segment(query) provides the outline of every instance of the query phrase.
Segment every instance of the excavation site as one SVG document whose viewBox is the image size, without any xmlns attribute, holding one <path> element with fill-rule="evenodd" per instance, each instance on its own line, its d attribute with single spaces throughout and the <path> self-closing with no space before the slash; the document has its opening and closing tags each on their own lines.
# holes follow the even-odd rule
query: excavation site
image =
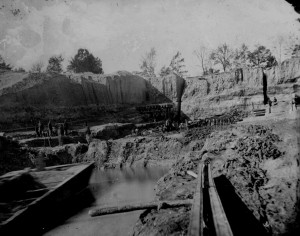
<svg viewBox="0 0 300 236">
<path fill-rule="evenodd" d="M 280 0 L 263 2 L 242 0 L 238 3 L 230 0 L 142 1 L 71 0 L 59 1 L 9 1 L 3 0 L 0 7 L 0 235 L 26 235 L 69 236 L 85 235 L 115 236 L 119 235 L 144 236 L 179 236 L 300 235 L 300 22 L 299 7 L 295 2 Z"/>
</svg>

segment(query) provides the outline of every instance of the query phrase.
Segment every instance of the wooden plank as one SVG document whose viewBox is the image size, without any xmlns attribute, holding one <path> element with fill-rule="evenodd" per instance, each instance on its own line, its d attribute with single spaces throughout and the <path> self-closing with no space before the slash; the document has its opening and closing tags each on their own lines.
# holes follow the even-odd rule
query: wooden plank
<svg viewBox="0 0 300 236">
<path fill-rule="evenodd" d="M 203 194 L 202 189 L 203 175 L 202 177 L 203 169 L 203 165 L 201 161 L 199 164 L 198 170 L 198 174 L 196 190 L 194 195 L 193 204 L 191 211 L 190 221 L 188 233 L 189 236 L 198 236 L 203 235 Z"/>
<path fill-rule="evenodd" d="M 193 177 L 196 178 L 198 177 L 198 175 L 192 171 L 189 171 L 188 169 L 187 174 L 188 174 Z"/>
<path fill-rule="evenodd" d="M 233 234 L 227 218 L 220 199 L 216 189 L 214 181 L 212 177 L 211 168 L 210 163 L 208 167 L 209 188 L 209 192 L 211 207 L 214 224 L 216 233 L 216 236 L 233 236 Z"/>
</svg>

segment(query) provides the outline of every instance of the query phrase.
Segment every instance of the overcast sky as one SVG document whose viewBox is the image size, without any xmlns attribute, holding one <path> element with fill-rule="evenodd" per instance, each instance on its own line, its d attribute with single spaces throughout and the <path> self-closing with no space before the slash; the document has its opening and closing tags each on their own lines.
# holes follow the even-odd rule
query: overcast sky
<svg viewBox="0 0 300 236">
<path fill-rule="evenodd" d="M 86 48 L 102 60 L 104 72 L 109 73 L 120 70 L 134 71 L 138 70 L 142 55 L 152 47 L 157 48 L 157 71 L 164 65 L 168 65 L 172 56 L 179 50 L 185 59 L 189 75 L 197 75 L 201 71 L 193 51 L 202 44 L 212 48 L 225 42 L 233 46 L 239 46 L 242 42 L 252 46 L 259 43 L 272 48 L 280 34 L 287 38 L 292 35 L 299 35 L 300 24 L 296 19 L 300 17 L 288 3 L 283 0 L 0 0 L 0 53 L 6 60 L 14 65 L 29 69 L 32 64 L 41 60 L 46 64 L 49 57 L 53 55 L 62 54 L 66 65 L 71 57 L 77 52 L 78 48 Z"/>
</svg>

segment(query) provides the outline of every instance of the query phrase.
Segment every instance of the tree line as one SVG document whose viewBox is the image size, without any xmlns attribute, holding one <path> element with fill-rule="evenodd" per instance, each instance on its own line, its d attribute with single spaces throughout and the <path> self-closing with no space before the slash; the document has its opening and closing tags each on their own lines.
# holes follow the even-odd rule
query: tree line
<svg viewBox="0 0 300 236">
<path fill-rule="evenodd" d="M 203 75 L 229 71 L 235 69 L 250 67 L 259 67 L 266 68 L 274 66 L 281 63 L 281 43 L 280 46 L 280 52 L 279 63 L 276 58 L 272 53 L 271 50 L 262 45 L 255 45 L 254 50 L 249 50 L 248 46 L 244 44 L 237 48 L 233 48 L 224 42 L 214 49 L 210 49 L 202 45 L 198 49 L 193 52 L 201 69 Z M 162 77 L 171 73 L 172 72 L 176 73 L 181 76 L 187 76 L 187 71 L 185 68 L 184 59 L 179 51 L 172 57 L 172 58 L 168 66 L 163 66 L 159 71 L 159 75 Z M 155 76 L 156 58 L 157 54 L 155 48 L 151 48 L 151 50 L 144 55 L 141 59 L 140 67 L 142 75 L 149 76 Z M 289 48 L 289 56 L 292 58 L 300 57 L 300 44 L 296 44 L 291 48 Z"/>
<path fill-rule="evenodd" d="M 86 49 L 78 49 L 77 54 L 69 61 L 69 65 L 67 67 L 67 71 L 76 73 L 91 72 L 97 74 L 103 74 L 104 72 L 102 66 L 102 60 L 96 57 Z M 53 73 L 59 73 L 63 72 L 62 62 L 65 61 L 61 54 L 49 57 L 48 64 L 46 68 L 46 72 Z M 36 73 L 41 73 L 44 66 L 43 62 L 38 62 L 33 64 L 29 72 Z M 0 69 L 12 70 L 12 66 L 6 63 L 0 54 Z M 25 71 L 23 68 L 16 68 L 13 70 L 20 72 Z"/>
<path fill-rule="evenodd" d="M 237 48 L 233 48 L 224 42 L 215 49 L 210 49 L 205 46 L 201 46 L 193 52 L 198 61 L 198 65 L 201 69 L 203 75 L 206 75 L 223 71 L 225 72 L 233 69 L 237 69 L 247 67 L 258 67 L 267 68 L 281 63 L 281 54 L 283 42 L 282 38 L 278 43 L 279 56 L 277 61 L 271 50 L 262 45 L 256 45 L 253 50 L 249 50 L 248 46 L 244 44 Z M 67 71 L 76 73 L 91 72 L 97 74 L 103 74 L 102 62 L 100 58 L 96 57 L 86 49 L 79 48 L 74 57 L 71 58 L 67 67 Z M 163 77 L 173 72 L 183 77 L 187 75 L 188 71 L 186 69 L 185 60 L 180 51 L 177 51 L 168 64 L 163 66 L 159 70 L 158 75 Z M 143 76 L 152 77 L 156 77 L 155 69 L 157 64 L 156 61 L 157 53 L 155 48 L 151 48 L 150 51 L 145 53 L 140 60 L 140 74 Z M 46 72 L 55 73 L 61 73 L 63 70 L 62 64 L 65 59 L 60 55 L 56 55 L 49 58 L 48 63 L 46 68 Z M 289 48 L 289 56 L 293 58 L 300 57 L 300 44 L 293 44 L 293 46 Z M 41 73 L 44 67 L 43 62 L 38 62 L 33 64 L 29 72 L 37 73 Z M 0 54 L 0 69 L 11 70 L 13 69 L 13 67 L 4 61 Z M 22 68 L 15 68 L 14 71 L 26 71 Z"/>
</svg>

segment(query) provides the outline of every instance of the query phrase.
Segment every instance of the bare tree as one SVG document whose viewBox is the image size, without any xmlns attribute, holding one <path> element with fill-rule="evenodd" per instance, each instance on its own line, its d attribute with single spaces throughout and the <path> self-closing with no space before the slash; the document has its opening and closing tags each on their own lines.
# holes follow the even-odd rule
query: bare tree
<svg viewBox="0 0 300 236">
<path fill-rule="evenodd" d="M 42 71 L 43 66 L 44 66 L 43 62 L 38 62 L 34 64 L 33 64 L 30 70 L 31 73 L 41 73 Z"/>
<path fill-rule="evenodd" d="M 145 54 L 141 59 L 140 69 L 141 69 L 143 74 L 149 76 L 155 76 L 156 58 L 156 52 L 155 48 L 151 48 L 150 51 Z"/>
<path fill-rule="evenodd" d="M 201 45 L 198 49 L 194 50 L 194 54 L 197 58 L 199 60 L 203 75 L 209 74 L 208 73 L 208 72 L 211 66 L 210 64 L 211 64 L 210 56 L 210 51 L 203 45 Z"/>
<path fill-rule="evenodd" d="M 232 64 L 232 60 L 234 55 L 233 50 L 225 43 L 221 45 L 215 50 L 210 54 L 210 58 L 213 60 L 215 65 L 219 64 L 222 66 L 224 73 L 228 67 L 229 68 L 230 68 Z"/>
<path fill-rule="evenodd" d="M 288 37 L 284 38 L 284 44 L 283 49 L 285 57 L 290 58 L 298 57 L 297 56 L 297 52 L 299 49 L 299 38 L 296 36 L 292 34 L 291 33 Z"/>
<path fill-rule="evenodd" d="M 274 44 L 275 44 L 274 48 L 276 52 L 277 56 L 277 60 L 280 65 L 282 61 L 282 53 L 285 42 L 284 36 L 282 35 L 277 35 L 277 37 L 275 39 Z"/>
</svg>

